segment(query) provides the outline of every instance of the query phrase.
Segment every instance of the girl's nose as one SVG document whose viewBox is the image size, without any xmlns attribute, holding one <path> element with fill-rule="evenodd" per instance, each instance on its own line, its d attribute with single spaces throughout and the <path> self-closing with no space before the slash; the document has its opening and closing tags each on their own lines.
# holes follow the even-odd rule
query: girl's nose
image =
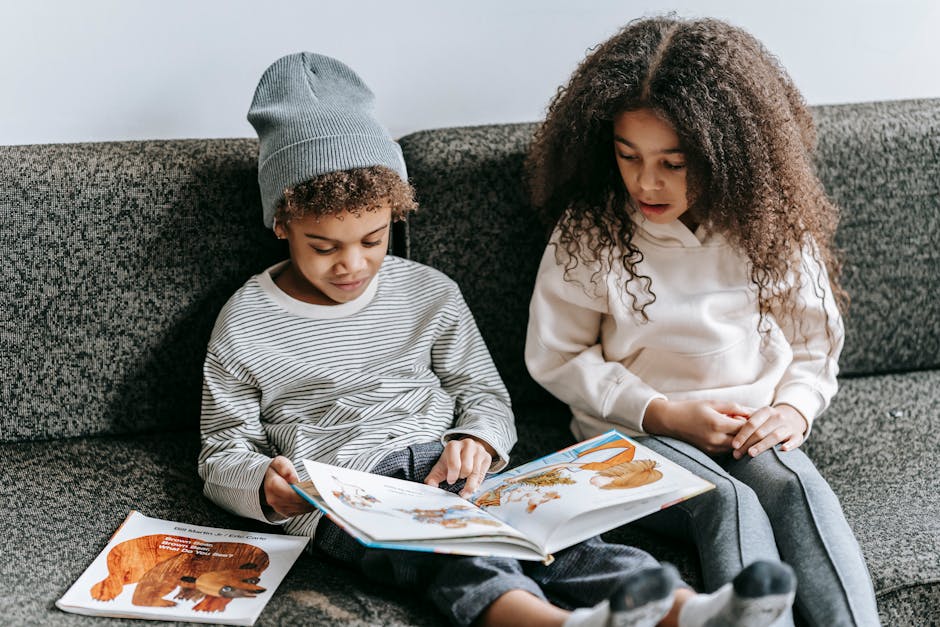
<svg viewBox="0 0 940 627">
<path fill-rule="evenodd" d="M 661 180 L 654 168 L 643 165 L 640 169 L 638 176 L 638 184 L 642 190 L 657 190 L 661 185 Z"/>
</svg>

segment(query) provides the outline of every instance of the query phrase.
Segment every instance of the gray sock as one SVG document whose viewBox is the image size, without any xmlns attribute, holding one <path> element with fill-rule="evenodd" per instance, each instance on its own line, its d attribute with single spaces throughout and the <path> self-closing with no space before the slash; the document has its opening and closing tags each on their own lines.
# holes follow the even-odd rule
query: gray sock
<svg viewBox="0 0 940 627">
<path fill-rule="evenodd" d="M 712 594 L 700 594 L 688 600 L 684 605 L 679 616 L 679 627 L 764 627 L 770 625 L 792 605 L 795 594 L 796 579 L 791 568 L 781 562 L 757 561 L 743 569 L 733 580 Z"/>
<path fill-rule="evenodd" d="M 641 570 L 627 576 L 607 601 L 602 602 L 592 608 L 581 608 L 573 612 L 565 622 L 565 627 L 653 627 L 663 618 L 672 606 L 675 588 L 679 578 L 675 570 L 671 565 L 664 565 Z"/>
</svg>

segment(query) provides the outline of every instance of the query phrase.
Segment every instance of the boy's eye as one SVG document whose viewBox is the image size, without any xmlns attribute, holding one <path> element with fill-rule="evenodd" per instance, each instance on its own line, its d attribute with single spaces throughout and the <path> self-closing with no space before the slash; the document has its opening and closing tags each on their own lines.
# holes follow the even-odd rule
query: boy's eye
<svg viewBox="0 0 940 627">
<path fill-rule="evenodd" d="M 666 161 L 665 165 L 667 169 L 674 170 L 680 170 L 686 167 L 684 163 L 678 164 L 674 164 Z"/>
<path fill-rule="evenodd" d="M 324 249 L 313 246 L 310 247 L 318 254 L 323 255 L 327 255 L 332 253 L 336 251 L 336 248 L 334 247 Z"/>
<path fill-rule="evenodd" d="M 629 155 L 622 153 L 618 152 L 619 159 L 620 158 L 624 160 L 635 160 L 638 158 L 634 155 Z"/>
<path fill-rule="evenodd" d="M 377 241 L 366 241 L 362 242 L 363 246 L 369 248 L 373 247 L 378 246 L 384 242 L 381 239 Z"/>
</svg>

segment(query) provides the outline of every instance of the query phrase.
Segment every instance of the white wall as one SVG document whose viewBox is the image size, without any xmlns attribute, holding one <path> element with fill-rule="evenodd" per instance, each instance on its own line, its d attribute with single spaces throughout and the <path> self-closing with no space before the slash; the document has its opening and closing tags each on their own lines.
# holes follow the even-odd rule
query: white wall
<svg viewBox="0 0 940 627">
<path fill-rule="evenodd" d="M 164 138 L 254 136 L 244 118 L 259 76 L 271 61 L 293 51 L 310 50 L 337 56 L 358 71 L 378 95 L 379 115 L 395 136 L 424 128 L 495 122 L 526 121 L 540 118 L 550 97 L 590 48 L 635 16 L 673 10 L 684 16 L 715 16 L 747 28 L 777 54 L 811 104 L 940 96 L 940 3 L 935 0 L 793 0 L 789 1 L 711 0 L 638 1 L 618 0 L 336 0 L 325 2 L 306 0 L 36 0 L 31 2 L 6 0 L 0 6 L 0 144 Z"/>
</svg>

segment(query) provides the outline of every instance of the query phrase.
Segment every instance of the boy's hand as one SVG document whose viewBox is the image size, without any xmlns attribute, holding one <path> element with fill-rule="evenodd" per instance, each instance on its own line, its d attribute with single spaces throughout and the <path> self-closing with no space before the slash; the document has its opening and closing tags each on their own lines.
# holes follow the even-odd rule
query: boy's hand
<svg viewBox="0 0 940 627">
<path fill-rule="evenodd" d="M 279 515 L 287 518 L 312 511 L 314 507 L 296 493 L 291 484 L 299 481 L 299 477 L 292 462 L 287 457 L 277 456 L 272 461 L 266 471 L 262 487 L 262 508 L 268 507 L 274 510 Z"/>
<path fill-rule="evenodd" d="M 719 401 L 669 401 L 662 399 L 655 399 L 648 405 L 643 424 L 644 430 L 649 433 L 669 436 L 685 441 L 711 455 L 726 453 L 733 450 L 732 440 L 747 423 L 750 410 L 736 403 Z"/>
<path fill-rule="evenodd" d="M 754 457 L 783 441 L 782 450 L 786 451 L 798 447 L 803 443 L 808 426 L 808 422 L 801 413 L 790 405 L 783 404 L 773 407 L 764 407 L 754 412 L 732 441 L 734 459 L 741 459 L 746 454 Z"/>
<path fill-rule="evenodd" d="M 491 464 L 495 451 L 490 445 L 472 436 L 467 436 L 462 439 L 452 440 L 447 443 L 442 454 L 424 481 L 425 484 L 436 486 L 445 481 L 450 485 L 461 479 L 467 480 L 459 495 L 465 498 L 472 494 L 478 488 Z"/>
</svg>

